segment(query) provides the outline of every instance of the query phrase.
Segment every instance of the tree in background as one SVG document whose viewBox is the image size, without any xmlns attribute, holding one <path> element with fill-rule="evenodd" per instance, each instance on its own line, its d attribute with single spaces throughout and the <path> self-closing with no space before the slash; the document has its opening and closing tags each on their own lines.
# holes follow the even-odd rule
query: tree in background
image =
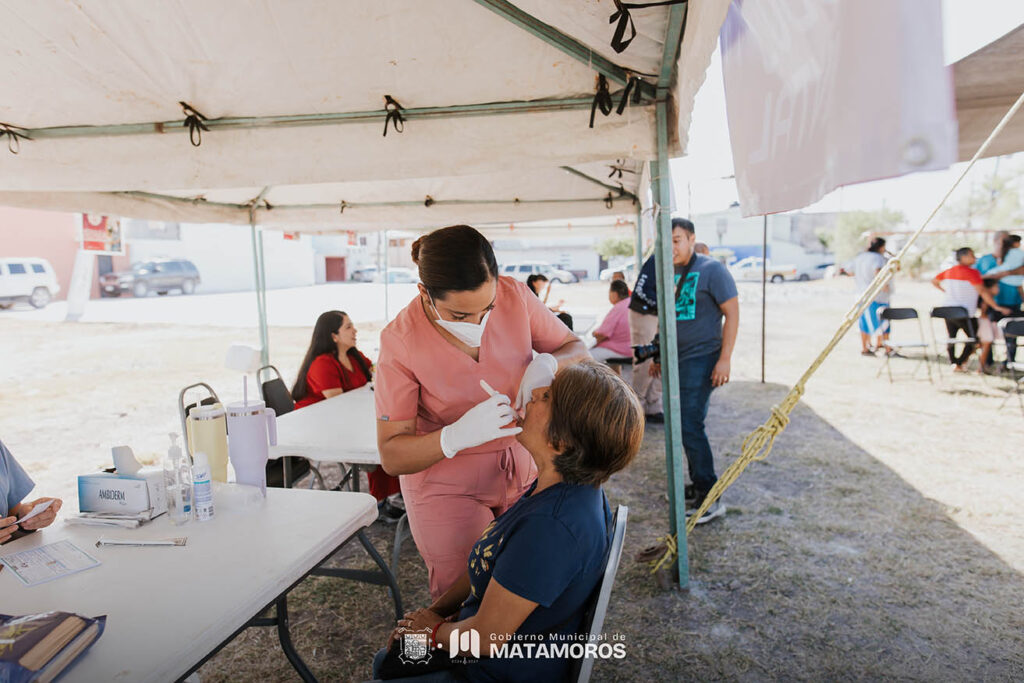
<svg viewBox="0 0 1024 683">
<path fill-rule="evenodd" d="M 850 211 L 841 213 L 838 218 L 834 230 L 818 233 L 819 240 L 835 254 L 837 265 L 846 263 L 867 247 L 872 236 L 880 232 L 890 232 L 900 229 L 907 220 L 902 212 L 883 207 L 882 209 L 871 211 Z"/>
<path fill-rule="evenodd" d="M 913 276 L 936 270 L 948 264 L 952 254 L 960 247 L 972 247 L 979 256 L 990 251 L 992 234 L 1000 229 L 1019 233 L 1024 222 L 1024 208 L 1021 197 L 1021 187 L 1024 182 L 1024 171 L 1021 167 L 1008 169 L 1001 174 L 997 171 L 972 183 L 966 195 L 953 199 L 945 205 L 933 225 L 935 229 L 947 232 L 933 234 L 925 233 L 918 241 L 905 266 Z M 947 231 L 962 229 L 963 233 L 951 233 Z"/>
<path fill-rule="evenodd" d="M 609 261 L 616 257 L 630 257 L 634 255 L 634 240 L 627 238 L 608 238 L 601 241 L 597 247 L 598 254 L 604 259 Z"/>
</svg>

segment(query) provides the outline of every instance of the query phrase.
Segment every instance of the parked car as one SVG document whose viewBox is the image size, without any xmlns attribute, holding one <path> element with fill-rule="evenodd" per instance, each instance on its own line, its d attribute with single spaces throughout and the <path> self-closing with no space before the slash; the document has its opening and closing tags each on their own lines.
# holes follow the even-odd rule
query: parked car
<svg viewBox="0 0 1024 683">
<path fill-rule="evenodd" d="M 133 264 L 130 270 L 107 273 L 100 277 L 100 287 L 105 296 L 118 297 L 123 292 L 130 292 L 137 297 L 143 297 L 154 290 L 159 295 L 165 295 L 171 290 L 176 289 L 185 294 L 192 294 L 201 280 L 199 273 L 193 262 L 182 259 L 156 259 Z"/>
<path fill-rule="evenodd" d="M 565 284 L 578 282 L 579 278 L 571 272 L 566 270 L 555 268 L 549 263 L 543 262 L 522 262 L 504 265 L 500 271 L 502 275 L 509 276 L 524 282 L 531 274 L 542 274 L 550 280 Z"/>
<path fill-rule="evenodd" d="M 623 266 L 615 267 L 611 267 L 601 270 L 598 278 L 603 281 L 610 281 L 611 277 L 614 272 L 621 271 L 624 275 L 626 281 L 631 287 L 635 281 L 637 276 L 634 262 L 631 262 Z"/>
<path fill-rule="evenodd" d="M 799 268 L 797 272 L 797 281 L 805 281 L 823 279 L 830 277 L 830 267 L 834 272 L 834 263 L 824 263 L 813 266 Z"/>
<path fill-rule="evenodd" d="M 730 271 L 736 280 L 745 281 L 760 281 L 762 277 L 762 257 L 746 257 L 729 267 Z M 768 280 L 772 282 L 782 282 L 788 279 L 796 279 L 798 272 L 797 268 L 791 265 L 775 266 L 768 260 L 766 271 Z"/>
<path fill-rule="evenodd" d="M 45 307 L 60 290 L 56 275 L 50 263 L 43 258 L 0 258 L 0 308 L 10 308 L 15 302 L 24 301 L 38 309 Z"/>
<path fill-rule="evenodd" d="M 376 279 L 378 270 L 377 266 L 373 265 L 357 268 L 352 270 L 349 278 L 351 281 L 362 282 L 372 282 Z"/>
<path fill-rule="evenodd" d="M 392 284 L 399 283 L 415 283 L 419 282 L 418 271 L 409 268 L 399 267 L 389 267 L 387 271 L 387 282 Z M 385 273 L 382 271 L 375 274 L 373 282 L 384 282 Z"/>
</svg>

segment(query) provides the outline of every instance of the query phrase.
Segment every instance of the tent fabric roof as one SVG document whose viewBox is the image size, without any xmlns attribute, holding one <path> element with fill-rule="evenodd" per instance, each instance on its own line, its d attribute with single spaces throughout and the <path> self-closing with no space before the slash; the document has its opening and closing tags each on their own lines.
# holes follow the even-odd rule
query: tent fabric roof
<svg viewBox="0 0 1024 683">
<path fill-rule="evenodd" d="M 959 161 L 969 160 L 1024 90 L 1024 28 L 1023 24 L 998 39 L 953 64 L 959 134 Z M 993 142 L 985 156 L 996 156 L 1024 151 L 1024 117 L 1016 116 Z"/>
<path fill-rule="evenodd" d="M 0 152 L 0 204 L 86 211 L 164 220 L 249 222 L 248 203 L 259 196 L 258 223 L 354 230 L 437 225 L 458 221 L 516 221 L 624 212 L 620 201 L 604 206 L 609 189 L 563 170 L 564 165 L 586 170 L 609 185 L 608 166 L 626 163 L 633 168 L 656 155 L 655 116 L 651 98 L 587 125 L 602 58 L 654 86 L 662 72 L 671 19 L 683 16 L 676 6 L 631 11 L 639 35 L 621 56 L 610 49 L 612 0 L 570 0 L 566 2 L 469 0 L 343 2 L 327 0 L 251 3 L 244 0 L 178 0 L 141 6 L 131 0 L 87 0 L 65 3 L 0 1 L 0 69 L 5 85 L 0 121 L 29 131 L 17 155 Z M 729 1 L 690 3 L 677 64 L 670 70 L 670 154 L 682 153 L 693 100 L 704 76 Z M 507 19 L 502 13 L 522 11 L 588 50 L 585 62 Z M 200 147 L 190 145 L 180 102 L 185 102 L 210 119 Z M 386 94 L 406 108 L 404 131 L 384 134 Z M 622 85 L 609 85 L 617 106 Z M 637 194 L 636 184 L 623 183 L 625 192 Z"/>
</svg>

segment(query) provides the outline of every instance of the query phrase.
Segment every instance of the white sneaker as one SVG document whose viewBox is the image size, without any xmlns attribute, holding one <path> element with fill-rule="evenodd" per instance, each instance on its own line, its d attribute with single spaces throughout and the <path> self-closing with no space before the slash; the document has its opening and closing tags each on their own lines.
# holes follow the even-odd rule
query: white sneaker
<svg viewBox="0 0 1024 683">
<path fill-rule="evenodd" d="M 714 519 L 725 515 L 727 510 L 726 505 L 719 500 L 716 500 L 696 522 L 697 525 L 704 524 Z"/>
</svg>

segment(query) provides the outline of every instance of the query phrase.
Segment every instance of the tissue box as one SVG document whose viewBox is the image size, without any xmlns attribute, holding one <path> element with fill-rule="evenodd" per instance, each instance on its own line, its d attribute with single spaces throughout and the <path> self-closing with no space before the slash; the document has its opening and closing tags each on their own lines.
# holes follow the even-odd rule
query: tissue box
<svg viewBox="0 0 1024 683">
<path fill-rule="evenodd" d="M 167 498 L 162 468 L 143 468 L 133 475 L 106 473 L 97 473 L 78 476 L 78 495 L 80 512 L 94 512 L 136 514 L 151 511 L 151 518 L 167 511 Z"/>
</svg>

